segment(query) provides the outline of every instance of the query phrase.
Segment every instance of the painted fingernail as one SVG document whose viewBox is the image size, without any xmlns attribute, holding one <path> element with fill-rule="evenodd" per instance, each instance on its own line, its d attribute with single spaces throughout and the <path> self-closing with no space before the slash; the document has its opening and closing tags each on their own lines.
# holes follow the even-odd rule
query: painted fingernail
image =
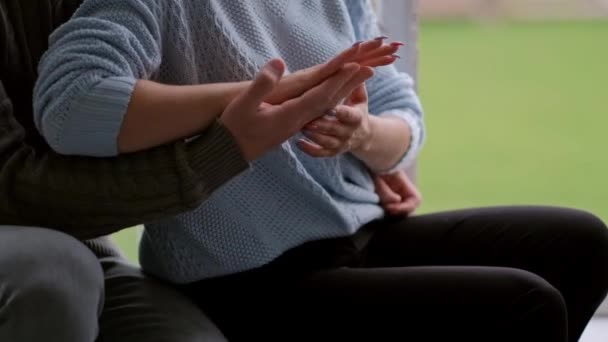
<svg viewBox="0 0 608 342">
<path fill-rule="evenodd" d="M 335 116 L 337 115 L 337 111 L 334 109 L 330 109 L 332 110 L 328 110 L 325 114 L 329 116 Z"/>
<path fill-rule="evenodd" d="M 390 38 L 386 36 L 380 36 L 373 39 L 376 40 L 384 40 Z"/>
<path fill-rule="evenodd" d="M 406 43 L 398 42 L 394 42 L 389 45 L 394 46 L 399 46 L 397 47 L 401 46 L 404 46 L 405 44 Z"/>
<path fill-rule="evenodd" d="M 352 46 L 352 47 L 356 47 L 362 44 L 364 42 L 362 41 L 359 41 L 355 42 Z"/>
<path fill-rule="evenodd" d="M 392 56 L 397 59 L 401 59 L 401 56 L 396 54 L 393 54 Z"/>
</svg>

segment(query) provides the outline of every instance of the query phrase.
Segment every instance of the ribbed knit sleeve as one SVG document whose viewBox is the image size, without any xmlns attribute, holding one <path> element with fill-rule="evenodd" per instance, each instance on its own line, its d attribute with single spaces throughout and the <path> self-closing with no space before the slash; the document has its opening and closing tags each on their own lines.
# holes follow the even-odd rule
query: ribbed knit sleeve
<svg viewBox="0 0 608 342">
<path fill-rule="evenodd" d="M 409 148 L 397 164 L 383 172 L 390 172 L 408 167 L 416 158 L 425 140 L 425 129 L 423 119 L 423 110 L 418 95 L 416 94 L 414 81 L 408 73 L 399 72 L 393 65 L 384 67 L 376 68 L 375 76 L 367 82 L 370 113 L 382 116 L 394 116 L 402 119 L 410 126 L 411 139 Z M 383 35 L 379 27 L 377 18 L 369 0 L 345 0 L 348 8 L 356 38 L 358 40 L 370 39 Z"/>
<path fill-rule="evenodd" d="M 146 151 L 113 158 L 93 158 L 64 156 L 43 148 L 35 149 L 26 142 L 24 129 L 15 119 L 12 105 L 0 81 L 0 225 L 42 226 L 63 231 L 83 240 L 106 235 L 130 226 L 152 221 L 196 208 L 217 189 L 247 169 L 248 165 L 230 133 L 219 123 L 215 123 L 189 144 L 181 142 Z"/>
<path fill-rule="evenodd" d="M 43 56 L 39 66 L 39 79 L 34 92 L 34 107 L 35 123 L 51 147 L 57 152 L 68 155 L 103 156 L 114 156 L 118 154 L 117 137 L 137 79 L 148 79 L 158 68 L 162 58 L 161 53 L 164 0 L 98 0 L 84 2 L 71 19 L 51 35 L 48 52 Z"/>
</svg>

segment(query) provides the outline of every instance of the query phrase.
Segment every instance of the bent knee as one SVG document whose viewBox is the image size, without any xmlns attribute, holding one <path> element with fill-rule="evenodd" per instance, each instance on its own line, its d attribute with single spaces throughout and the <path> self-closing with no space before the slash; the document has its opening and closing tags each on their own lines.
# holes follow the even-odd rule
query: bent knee
<svg viewBox="0 0 608 342">
<path fill-rule="evenodd" d="M 571 258 L 580 258 L 578 267 L 599 271 L 608 276 L 608 272 L 604 272 L 608 267 L 608 229 L 605 223 L 598 217 L 592 213 L 580 210 L 571 209 L 563 211 L 562 222 L 563 226 L 568 228 L 567 238 L 571 246 L 572 253 Z"/>
<path fill-rule="evenodd" d="M 570 218 L 571 224 L 579 230 L 580 234 L 586 237 L 586 240 L 590 241 L 591 246 L 603 250 L 608 251 L 608 228 L 604 222 L 597 216 L 589 212 L 578 210 L 570 210 Z"/>
<path fill-rule="evenodd" d="M 0 227 L 0 323 L 0 340 L 15 341 L 29 341 L 40 340 L 70 342 L 75 341 L 93 341 L 98 332 L 97 320 L 102 307 L 104 282 L 101 266 L 91 251 L 83 244 L 74 238 L 60 232 L 39 228 L 17 227 Z"/>
<path fill-rule="evenodd" d="M 68 235 L 59 232 L 41 228 L 15 227 L 0 227 L 0 304 L 11 305 L 13 309 L 18 310 L 17 306 L 29 307 L 33 303 L 38 303 L 38 307 L 29 309 L 44 310 L 52 308 L 61 311 L 72 310 L 74 306 L 78 306 L 86 303 L 98 311 L 103 293 L 104 282 L 102 269 L 94 254 L 81 242 Z"/>
<path fill-rule="evenodd" d="M 520 314 L 535 315 L 544 319 L 548 318 L 553 320 L 557 323 L 565 323 L 567 319 L 566 306 L 565 301 L 560 291 L 543 278 L 533 273 L 519 269 L 510 269 L 508 268 L 503 270 L 503 277 L 505 277 L 505 281 L 511 288 L 513 292 L 512 305 L 516 314 Z"/>
</svg>

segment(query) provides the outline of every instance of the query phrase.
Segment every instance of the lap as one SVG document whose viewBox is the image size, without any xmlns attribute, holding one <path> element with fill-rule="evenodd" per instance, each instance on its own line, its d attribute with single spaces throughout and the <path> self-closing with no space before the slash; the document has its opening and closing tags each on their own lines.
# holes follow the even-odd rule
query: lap
<svg viewBox="0 0 608 342">
<path fill-rule="evenodd" d="M 522 340 L 535 336 L 544 341 L 560 341 L 565 334 L 566 311 L 562 296 L 552 285 L 537 275 L 519 269 L 496 267 L 455 266 L 419 266 L 413 267 L 369 268 L 345 268 L 320 272 L 302 283 L 308 292 L 303 303 L 304 311 L 313 312 L 317 310 L 314 321 L 321 326 L 330 322 L 323 330 L 330 329 L 337 321 L 342 331 L 350 326 L 365 327 L 357 329 L 351 337 L 356 339 L 358 334 L 364 333 L 370 337 L 384 332 L 389 336 L 399 335 L 402 340 L 412 339 L 441 340 L 453 339 L 475 341 L 479 340 L 508 341 Z"/>
<path fill-rule="evenodd" d="M 316 260 L 318 255 L 328 255 L 323 243 L 301 248 L 260 269 L 233 276 L 199 282 L 188 287 L 188 291 L 195 300 L 207 309 L 230 339 L 240 340 L 252 335 L 261 336 L 270 328 L 268 322 L 283 328 L 273 331 L 278 335 L 297 331 L 304 334 L 322 336 L 324 331 L 334 331 L 355 339 L 362 334 L 389 331 L 393 333 L 428 333 L 467 336 L 467 331 L 454 332 L 458 329 L 474 329 L 481 334 L 480 324 L 504 337 L 510 330 L 502 323 L 511 322 L 513 333 L 526 333 L 527 339 L 536 332 L 539 340 L 561 341 L 566 335 L 565 293 L 574 312 L 573 336 L 580 333 L 583 325 L 602 298 L 602 281 L 591 290 L 588 283 L 606 263 L 608 241 L 605 226 L 599 219 L 587 213 L 575 210 L 543 207 L 504 207 L 498 208 L 474 209 L 416 216 L 398 222 L 381 220 L 368 226 L 374 233 L 358 262 L 352 263 L 350 250 L 338 252 L 338 260 L 349 260 L 343 267 L 330 266 L 316 271 L 306 267 L 307 260 Z M 289 269 L 290 265 L 302 269 L 302 274 Z M 436 331 L 437 325 L 451 328 Z M 388 313 L 394 308 L 399 314 Z M 589 265 L 597 268 L 589 272 Z M 346 245 L 338 243 L 338 249 Z"/>
<path fill-rule="evenodd" d="M 539 276 L 521 270 L 493 267 L 452 267 L 433 266 L 429 267 L 354 268 L 348 267 L 319 271 L 300 278 L 282 279 L 280 274 L 261 278 L 233 277 L 229 280 L 215 280 L 203 282 L 189 288 L 189 292 L 203 306 L 209 308 L 211 315 L 230 340 L 239 341 L 255 338 L 270 340 L 323 340 L 331 337 L 337 340 L 381 340 L 388 337 L 401 340 L 417 340 L 421 338 L 435 340 L 456 338 L 470 340 L 501 340 L 494 333 L 501 330 L 503 336 L 519 340 L 524 336 L 532 336 L 537 330 L 546 341 L 560 341 L 559 336 L 564 336 L 565 308 L 559 292 Z M 529 331 L 530 326 L 514 327 L 527 319 L 537 327 Z M 537 315 L 549 314 L 542 320 L 533 318 Z M 534 307 L 537 313 L 527 312 Z"/>
<path fill-rule="evenodd" d="M 371 266 L 465 265 L 502 266 L 521 268 L 534 272 L 543 271 L 547 263 L 566 265 L 572 264 L 572 260 L 577 258 L 586 259 L 606 255 L 607 250 L 608 232 L 602 222 L 591 214 L 577 210 L 548 207 L 495 207 L 487 208 L 461 210 L 416 216 L 392 223 L 378 222 L 375 233 L 366 250 L 366 263 Z"/>
<path fill-rule="evenodd" d="M 603 222 L 589 213 L 577 210 L 551 207 L 497 207 L 454 211 L 434 214 L 415 216 L 396 223 L 379 223 L 374 236 L 367 246 L 364 261 L 364 267 L 396 267 L 428 265 L 442 265 L 446 266 L 471 265 L 509 267 L 528 271 L 545 279 L 560 292 L 564 299 L 568 310 L 568 324 L 571 340 L 575 340 L 581 335 L 590 319 L 606 296 L 608 285 L 608 230 Z"/>
<path fill-rule="evenodd" d="M 139 341 L 152 342 L 173 342 L 226 341 L 218 329 L 200 309 L 172 286 L 142 273 L 140 269 L 129 264 L 120 258 L 111 257 L 100 259 L 105 272 L 105 302 L 103 312 L 100 319 L 100 334 L 96 342 L 135 342 Z"/>
</svg>

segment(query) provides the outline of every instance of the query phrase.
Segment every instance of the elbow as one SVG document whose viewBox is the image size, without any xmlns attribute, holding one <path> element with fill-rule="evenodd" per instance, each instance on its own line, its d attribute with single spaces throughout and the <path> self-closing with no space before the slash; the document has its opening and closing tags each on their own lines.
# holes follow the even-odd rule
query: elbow
<svg viewBox="0 0 608 342">
<path fill-rule="evenodd" d="M 86 123 L 77 114 L 72 111 L 54 110 L 41 110 L 39 113 L 40 117 L 38 129 L 41 134 L 51 149 L 58 154 L 70 156 L 99 157 L 111 157 L 117 155 L 116 134 L 111 130 L 105 130 Z"/>
<path fill-rule="evenodd" d="M 108 80 L 97 80 L 85 82 L 73 80 L 68 88 L 46 87 L 37 87 L 34 94 L 34 113 L 36 126 L 52 150 L 60 154 L 93 157 L 112 157 L 118 155 L 117 139 L 120 131 L 132 82 L 115 81 L 111 84 L 119 83 L 118 87 L 107 89 Z"/>
<path fill-rule="evenodd" d="M 75 154 L 69 146 L 65 144 L 64 135 L 64 126 L 69 117 L 68 111 L 59 109 L 62 107 L 54 96 L 43 91 L 41 96 L 39 87 L 34 92 L 34 122 L 39 132 L 52 150 L 60 154 L 69 155 Z"/>
</svg>

